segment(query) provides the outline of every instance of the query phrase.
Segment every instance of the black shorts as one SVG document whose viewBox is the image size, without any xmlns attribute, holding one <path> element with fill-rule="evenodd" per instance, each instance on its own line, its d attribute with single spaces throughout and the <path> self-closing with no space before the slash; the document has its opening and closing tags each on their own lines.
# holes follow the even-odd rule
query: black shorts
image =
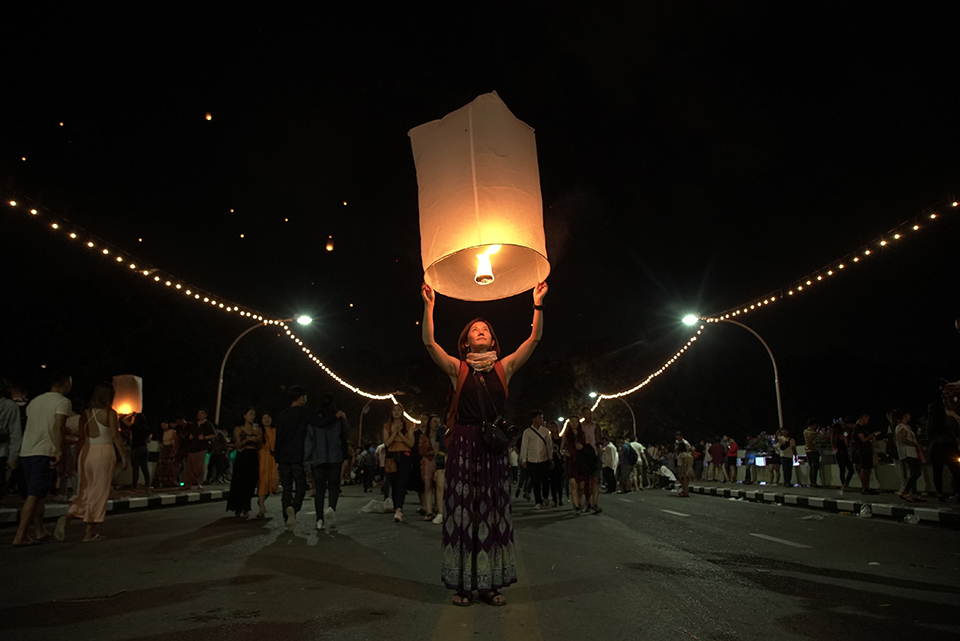
<svg viewBox="0 0 960 641">
<path fill-rule="evenodd" d="M 20 457 L 20 463 L 23 473 L 25 495 L 41 498 L 46 497 L 51 489 L 55 487 L 57 476 L 57 471 L 52 465 L 56 459 L 49 456 L 36 456 Z"/>
<path fill-rule="evenodd" d="M 726 457 L 726 466 L 731 467 L 736 467 L 737 463 L 737 457 L 735 456 L 730 456 Z"/>
</svg>

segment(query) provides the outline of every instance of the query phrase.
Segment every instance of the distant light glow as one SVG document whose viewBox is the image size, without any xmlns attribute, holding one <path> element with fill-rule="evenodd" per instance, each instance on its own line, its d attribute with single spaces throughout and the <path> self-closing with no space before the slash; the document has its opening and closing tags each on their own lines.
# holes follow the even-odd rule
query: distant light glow
<svg viewBox="0 0 960 641">
<path fill-rule="evenodd" d="M 312 318 L 309 316 L 305 315 L 301 315 L 295 320 L 301 325 L 308 325 L 312 322 Z"/>
</svg>

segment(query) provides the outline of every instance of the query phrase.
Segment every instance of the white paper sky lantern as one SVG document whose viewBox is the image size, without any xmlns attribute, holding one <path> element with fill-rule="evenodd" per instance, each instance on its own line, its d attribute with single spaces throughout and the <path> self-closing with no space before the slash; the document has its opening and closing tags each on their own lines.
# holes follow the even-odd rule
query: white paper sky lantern
<svg viewBox="0 0 960 641">
<path fill-rule="evenodd" d="M 471 301 L 493 300 L 508 297 L 530 289 L 547 278 L 550 268 L 546 254 L 538 164 L 534 131 L 512 114 L 494 91 L 479 98 L 439 120 L 426 123 L 410 131 L 419 188 L 420 224 L 424 280 L 436 291 L 450 297 Z"/>
<path fill-rule="evenodd" d="M 113 405 L 113 409 L 120 415 L 127 415 L 134 412 L 138 413 L 142 413 L 142 381 L 141 377 L 130 375 L 113 376 L 113 384 L 115 391 L 115 396 Z"/>
</svg>

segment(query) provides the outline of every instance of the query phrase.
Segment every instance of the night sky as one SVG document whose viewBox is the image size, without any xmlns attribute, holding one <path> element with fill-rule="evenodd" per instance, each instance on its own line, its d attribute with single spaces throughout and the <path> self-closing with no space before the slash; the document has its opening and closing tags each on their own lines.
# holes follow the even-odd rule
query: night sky
<svg viewBox="0 0 960 641">
<path fill-rule="evenodd" d="M 315 320 L 302 338 L 333 370 L 371 392 L 405 390 L 408 410 L 442 412 L 447 385 L 420 342 L 421 276 L 416 176 L 407 131 L 495 89 L 515 115 L 536 129 L 548 254 L 551 263 L 544 340 L 512 385 L 511 413 L 519 420 L 536 407 L 558 416 L 587 401 L 586 392 L 627 389 L 656 369 L 691 336 L 678 319 L 688 312 L 710 315 L 785 287 L 960 194 L 960 62 L 956 26 L 960 11 L 951 3 L 729 3 L 673 3 L 621 10 L 565 2 L 518 10 L 517 3 L 492 3 L 463 14 L 410 9 L 256 15 L 179 9 L 91 13 L 86 8 L 11 17 L 1 44 L 4 56 L 0 177 L 5 201 L 15 198 L 24 206 L 0 210 L 0 272 L 5 278 L 0 373 L 24 382 L 34 396 L 54 368 L 74 373 L 76 397 L 86 400 L 95 381 L 126 372 L 144 377 L 146 413 L 153 420 L 214 404 L 218 369 L 226 348 L 251 322 L 206 308 L 79 248 L 25 212 L 31 206 L 64 217 L 138 258 L 231 301 L 280 317 L 309 313 Z M 960 311 L 960 210 L 940 207 L 940 217 L 813 290 L 742 318 L 765 338 L 778 359 L 787 424 L 800 427 L 810 415 L 831 419 L 866 408 L 882 421 L 882 411 L 900 405 L 920 414 L 937 395 L 938 378 L 960 379 L 960 337 L 952 326 Z M 694 436 L 776 429 L 771 365 L 760 343 L 741 328 L 711 325 L 692 349 L 652 384 L 629 398 L 645 441 L 679 428 Z M 276 332 L 262 328 L 241 341 L 227 366 L 223 423 L 232 424 L 245 404 L 277 410 L 286 385 L 303 382 L 312 392 L 334 389 L 354 424 L 365 400 L 337 387 Z M 437 302 L 438 341 L 452 353 L 462 325 L 473 316 L 489 317 L 508 351 L 529 333 L 530 294 L 492 303 Z M 601 420 L 625 430 L 630 419 L 620 402 L 601 404 Z M 379 423 L 388 409 L 380 403 L 370 416 Z"/>
</svg>

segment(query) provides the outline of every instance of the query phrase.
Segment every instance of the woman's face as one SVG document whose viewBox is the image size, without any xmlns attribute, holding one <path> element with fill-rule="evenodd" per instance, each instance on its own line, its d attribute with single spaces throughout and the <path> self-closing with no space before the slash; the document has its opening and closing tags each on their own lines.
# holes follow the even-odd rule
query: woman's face
<svg viewBox="0 0 960 641">
<path fill-rule="evenodd" d="M 432 431 L 436 430 L 439 426 L 441 422 L 439 416 L 435 416 L 430 419 L 429 424 L 429 429 Z"/>
<path fill-rule="evenodd" d="M 910 422 L 911 418 L 911 416 L 909 412 L 905 412 L 901 421 L 901 423 L 902 423 L 906 424 Z"/>
<path fill-rule="evenodd" d="M 471 327 L 468 333 L 467 344 L 468 350 L 474 352 L 484 352 L 494 348 L 494 344 L 489 327 L 485 322 L 476 322 Z"/>
<path fill-rule="evenodd" d="M 394 405 L 391 409 L 391 417 L 394 419 L 399 419 L 403 417 L 403 408 L 399 405 Z"/>
<path fill-rule="evenodd" d="M 264 414 L 261 418 L 261 424 L 265 427 L 271 427 L 272 425 L 272 419 L 271 415 L 267 414 Z"/>
<path fill-rule="evenodd" d="M 424 413 L 420 415 L 420 423 L 422 427 L 427 427 L 430 419 L 429 414 L 425 413 Z"/>
<path fill-rule="evenodd" d="M 248 409 L 244 415 L 244 419 L 249 423 L 253 423 L 256 416 L 256 413 L 254 409 Z"/>
</svg>

